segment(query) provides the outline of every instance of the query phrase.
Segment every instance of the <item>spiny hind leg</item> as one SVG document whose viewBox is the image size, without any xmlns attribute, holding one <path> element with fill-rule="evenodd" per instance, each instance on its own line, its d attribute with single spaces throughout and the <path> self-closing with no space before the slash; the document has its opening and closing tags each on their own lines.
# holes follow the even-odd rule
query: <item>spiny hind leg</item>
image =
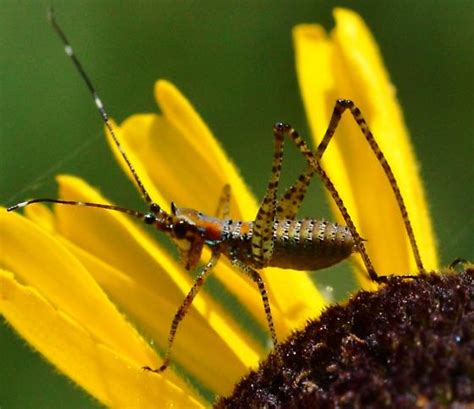
<svg viewBox="0 0 474 409">
<path fill-rule="evenodd" d="M 195 297 L 209 276 L 217 262 L 221 254 L 217 253 L 212 255 L 210 260 L 201 271 L 196 278 L 192 287 L 186 296 L 184 300 L 178 309 L 173 319 L 169 334 L 167 347 L 162 365 L 157 369 L 146 366 L 142 369 L 157 373 L 161 373 L 169 366 L 173 344 L 178 328 L 179 324 L 188 311 Z"/>
<path fill-rule="evenodd" d="M 316 171 L 312 166 L 308 165 L 304 171 L 299 176 L 293 185 L 290 186 L 278 201 L 276 209 L 276 220 L 291 219 L 295 219 L 298 211 L 306 194 L 309 185 L 313 176 Z"/>
<path fill-rule="evenodd" d="M 309 165 L 319 176 L 326 188 L 330 193 L 344 219 L 344 220 L 352 235 L 357 249 L 361 256 L 370 279 L 377 282 L 381 281 L 378 276 L 369 257 L 362 240 L 349 213 L 342 199 L 334 185 L 327 174 L 321 166 L 319 161 L 298 132 L 289 125 L 282 123 L 278 123 L 274 125 L 274 133 L 275 137 L 282 141 L 282 145 L 285 134 L 293 142 L 306 159 Z"/>
<path fill-rule="evenodd" d="M 284 134 L 277 131 L 274 127 L 274 139 L 275 145 L 272 166 L 272 171 L 265 195 L 255 218 L 252 235 L 252 256 L 259 266 L 264 267 L 271 258 L 273 251 L 273 228 L 275 220 L 290 219 L 294 219 L 299 208 L 303 200 L 312 177 L 316 171 L 313 166 L 308 165 L 293 185 L 289 187 L 281 199 L 277 202 L 277 193 L 281 174 L 281 170 L 283 158 L 283 150 Z"/>
<path fill-rule="evenodd" d="M 252 256 L 255 262 L 258 267 L 264 267 L 271 258 L 273 251 L 273 228 L 276 212 L 276 206 L 277 192 L 280 178 L 283 153 L 283 135 L 275 134 L 274 140 L 275 144 L 271 176 L 266 191 L 256 215 L 253 225 L 251 243 Z"/>
<path fill-rule="evenodd" d="M 368 126 L 359 108 L 355 105 L 353 101 L 344 99 L 337 100 L 326 132 L 321 142 L 318 146 L 315 155 L 315 159 L 319 162 L 335 132 L 344 111 L 349 110 L 377 159 L 384 171 L 394 194 L 399 208 L 412 249 L 419 273 L 426 272 L 421 259 L 415 236 L 408 214 L 404 200 L 391 168 Z"/>
<path fill-rule="evenodd" d="M 278 342 L 274 325 L 273 318 L 267 292 L 265 287 L 264 282 L 261 276 L 258 272 L 239 260 L 235 259 L 232 260 L 232 264 L 237 267 L 249 277 L 256 283 L 260 292 L 266 316 L 269 329 L 274 347 L 278 346 Z"/>
</svg>

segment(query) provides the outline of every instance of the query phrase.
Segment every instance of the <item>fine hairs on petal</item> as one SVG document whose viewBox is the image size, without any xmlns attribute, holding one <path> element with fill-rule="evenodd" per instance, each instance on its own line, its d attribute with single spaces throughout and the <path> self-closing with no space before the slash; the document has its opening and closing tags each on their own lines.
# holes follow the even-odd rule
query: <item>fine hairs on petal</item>
<svg viewBox="0 0 474 409">
<path fill-rule="evenodd" d="M 363 408 L 471 407 L 474 396 L 474 270 L 471 265 L 459 274 L 450 270 L 421 276 L 417 279 L 409 280 L 394 277 L 376 293 L 360 291 L 345 305 L 332 306 L 317 320 L 309 322 L 305 329 L 295 333 L 255 371 L 251 373 L 237 385 L 232 396 L 217 401 L 216 408 L 239 408 L 243 407 L 328 408 L 342 407 Z"/>
</svg>

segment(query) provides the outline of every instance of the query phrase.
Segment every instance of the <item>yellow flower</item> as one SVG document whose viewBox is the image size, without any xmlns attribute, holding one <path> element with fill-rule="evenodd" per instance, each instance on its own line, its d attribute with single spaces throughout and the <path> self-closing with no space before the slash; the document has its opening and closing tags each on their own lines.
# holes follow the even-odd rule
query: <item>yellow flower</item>
<svg viewBox="0 0 474 409">
<path fill-rule="evenodd" d="M 180 407 L 201 407 L 215 396 L 228 394 L 237 380 L 267 354 L 267 345 L 257 334 L 267 330 L 260 295 L 255 285 L 232 268 L 229 262 L 221 259 L 214 274 L 230 294 L 252 314 L 256 331 L 247 331 L 238 316 L 218 302 L 211 292 L 202 289 L 179 328 L 172 355 L 172 367 L 160 375 L 143 371 L 142 366 L 159 367 L 161 360 L 155 350 L 165 351 L 171 318 L 191 286 L 193 278 L 152 235 L 124 214 L 96 209 L 56 205 L 52 211 L 40 204 L 25 208 L 25 217 L 15 213 L 0 212 L 3 249 L 0 262 L 4 269 L 0 273 L 0 311 L 16 331 L 63 373 L 107 406 L 144 408 L 165 405 Z M 312 131 L 321 137 L 335 97 L 353 98 L 361 106 L 401 185 L 426 264 L 430 268 L 436 265 L 432 234 L 419 180 L 393 91 L 369 33 L 357 16 L 347 11 L 337 10 L 337 28 L 329 39 L 319 26 L 300 26 L 295 29 L 297 69 Z M 232 188 L 231 214 L 236 219 L 253 220 L 257 209 L 256 201 L 208 128 L 189 102 L 171 83 L 161 80 L 155 84 L 155 96 L 162 114 L 134 115 L 116 128 L 117 134 L 152 198 L 168 211 L 171 201 L 213 215 L 222 186 L 228 182 Z M 363 237 L 369 239 L 369 251 L 379 272 L 386 273 L 414 271 L 400 220 L 381 221 L 397 213 L 387 183 L 370 162 L 361 137 L 351 123 L 345 123 L 337 138 L 338 151 L 327 153 L 324 163 L 342 194 Z M 325 303 L 309 276 L 302 272 L 267 268 L 262 274 L 268 289 L 278 336 L 282 339 L 320 313 Z M 78 177 L 58 176 L 59 198 L 100 203 L 109 202 Z M 370 186 L 377 187 L 377 206 L 369 202 Z M 389 237 L 373 239 L 380 228 Z M 388 251 L 395 264 L 383 263 Z M 203 260 L 207 261 L 211 254 L 206 250 Z M 146 340 L 153 340 L 153 349 Z"/>
</svg>

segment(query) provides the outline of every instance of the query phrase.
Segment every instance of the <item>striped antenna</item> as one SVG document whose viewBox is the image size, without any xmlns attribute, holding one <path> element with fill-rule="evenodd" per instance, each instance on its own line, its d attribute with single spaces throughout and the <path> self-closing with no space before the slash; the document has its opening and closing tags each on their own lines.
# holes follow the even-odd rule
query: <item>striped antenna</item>
<svg viewBox="0 0 474 409">
<path fill-rule="evenodd" d="M 144 219 L 146 215 L 145 213 L 122 207 L 113 205 L 102 204 L 96 203 L 77 201 L 73 201 L 56 199 L 42 198 L 37 199 L 33 199 L 26 201 L 18 203 L 7 208 L 8 212 L 22 208 L 34 203 L 39 203 L 44 202 L 60 204 L 66 205 L 83 206 L 100 208 L 104 209 L 109 210 L 119 211 L 127 214 L 137 218 Z"/>
<path fill-rule="evenodd" d="M 108 116 L 103 103 L 89 77 L 86 73 L 81 63 L 77 57 L 64 32 L 56 20 L 53 8 L 49 8 L 47 14 L 48 20 L 57 34 L 60 38 L 64 46 L 64 51 L 71 59 L 74 65 L 90 92 L 101 117 L 111 136 L 114 143 L 128 167 L 146 203 L 150 206 L 150 210 L 154 213 L 159 213 L 165 216 L 166 214 L 159 205 L 153 202 L 143 183 L 140 178 L 117 137 Z"/>
</svg>

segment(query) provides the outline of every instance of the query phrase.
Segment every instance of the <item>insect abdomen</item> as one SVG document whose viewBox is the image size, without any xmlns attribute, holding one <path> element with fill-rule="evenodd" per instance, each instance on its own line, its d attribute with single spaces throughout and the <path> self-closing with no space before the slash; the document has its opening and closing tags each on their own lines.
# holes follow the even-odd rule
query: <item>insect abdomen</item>
<svg viewBox="0 0 474 409">
<path fill-rule="evenodd" d="M 273 253 L 268 265 L 283 268 L 289 268 L 299 270 L 318 270 L 335 264 L 351 255 L 354 250 L 355 242 L 349 230 L 346 226 L 342 226 L 322 220 L 307 219 L 297 220 L 285 219 L 276 222 L 274 228 L 274 246 Z"/>
</svg>

